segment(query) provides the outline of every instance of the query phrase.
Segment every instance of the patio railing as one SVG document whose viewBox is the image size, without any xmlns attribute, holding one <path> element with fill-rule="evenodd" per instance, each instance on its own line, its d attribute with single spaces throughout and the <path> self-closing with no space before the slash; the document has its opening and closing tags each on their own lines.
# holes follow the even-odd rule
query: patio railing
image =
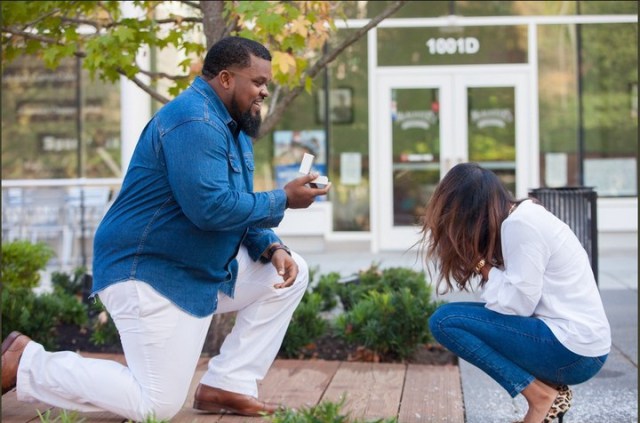
<svg viewBox="0 0 640 423">
<path fill-rule="evenodd" d="M 93 179 L 81 178 L 75 179 L 24 180 L 2 180 L 2 241 L 25 240 L 32 242 L 44 242 L 51 246 L 55 254 L 49 265 L 55 268 L 67 270 L 81 266 L 91 269 L 93 236 L 98 224 L 120 189 L 122 180 L 118 178 L 106 179 Z"/>
</svg>

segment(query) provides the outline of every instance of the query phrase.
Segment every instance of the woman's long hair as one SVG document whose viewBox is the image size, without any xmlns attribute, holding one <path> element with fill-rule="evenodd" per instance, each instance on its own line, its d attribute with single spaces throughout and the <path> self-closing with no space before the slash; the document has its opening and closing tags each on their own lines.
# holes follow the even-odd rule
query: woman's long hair
<svg viewBox="0 0 640 423">
<path fill-rule="evenodd" d="M 427 261 L 431 260 L 436 263 L 437 283 L 437 293 L 445 293 L 454 289 L 454 283 L 460 290 L 467 290 L 479 260 L 484 259 L 490 264 L 499 266 L 504 263 L 502 254 L 500 233 L 501 225 L 508 215 L 511 205 L 517 203 L 495 174 L 475 163 L 462 163 L 453 167 L 438 184 L 427 206 L 423 222 L 421 242 Z M 440 289 L 444 282 L 444 290 Z"/>
</svg>

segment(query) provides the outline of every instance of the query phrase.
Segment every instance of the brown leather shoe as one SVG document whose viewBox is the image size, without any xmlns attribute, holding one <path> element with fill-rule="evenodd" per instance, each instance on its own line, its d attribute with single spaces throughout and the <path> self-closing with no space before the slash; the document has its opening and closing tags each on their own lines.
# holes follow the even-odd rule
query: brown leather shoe
<svg viewBox="0 0 640 423">
<path fill-rule="evenodd" d="M 1 349 L 2 353 L 2 368 L 1 372 L 2 386 L 2 395 L 14 388 L 15 388 L 17 381 L 17 372 L 19 363 L 23 352 L 26 346 L 31 340 L 29 337 L 17 331 L 13 331 L 2 343 Z"/>
<path fill-rule="evenodd" d="M 270 415 L 283 408 L 281 405 L 277 404 L 263 402 L 251 396 L 232 392 L 201 384 L 199 384 L 194 397 L 194 403 L 193 407 L 198 410 L 206 411 L 221 414 L 236 414 L 244 416 L 258 417 L 265 415 Z"/>
</svg>

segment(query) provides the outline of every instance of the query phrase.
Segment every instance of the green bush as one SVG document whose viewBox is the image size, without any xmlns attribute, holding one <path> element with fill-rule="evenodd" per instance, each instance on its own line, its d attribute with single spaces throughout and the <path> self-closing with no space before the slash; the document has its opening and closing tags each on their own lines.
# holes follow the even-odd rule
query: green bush
<svg viewBox="0 0 640 423">
<path fill-rule="evenodd" d="M 350 345 L 364 347 L 385 361 L 405 360 L 413 354 L 418 347 L 432 340 L 427 321 L 440 303 L 432 300 L 432 288 L 426 281 L 424 272 L 417 272 L 408 268 L 389 268 L 381 271 L 376 264 L 361 272 L 349 282 L 341 281 L 339 274 L 334 272 L 321 276 L 317 284 L 311 283 L 309 290 L 296 310 L 279 354 L 285 357 L 296 357 L 301 355 L 304 347 L 318 340 L 330 330 L 332 335 L 342 338 Z M 322 317 L 322 312 L 336 310 L 338 298 L 345 310 L 334 318 Z"/>
<path fill-rule="evenodd" d="M 118 345 L 120 342 L 119 334 L 115 325 L 112 319 L 97 295 L 93 301 L 88 301 L 88 306 L 87 311 L 91 330 L 90 339 L 91 343 L 96 346 L 113 345 Z M 74 271 L 72 275 L 64 272 L 54 272 L 52 275 L 52 284 L 54 288 L 54 293 L 61 293 L 74 296 L 82 301 L 87 299 L 83 297 L 91 282 L 91 276 L 86 273 L 86 269 L 82 267 L 78 267 Z"/>
<path fill-rule="evenodd" d="M 38 286 L 40 279 L 40 275 L 39 271 L 44 270 L 48 262 L 54 255 L 53 251 L 47 244 L 41 243 L 31 243 L 27 241 L 17 240 L 18 241 L 2 242 L 1 272 L 2 284 L 5 289 L 11 289 L 19 287 L 30 288 L 34 288 Z"/>
<path fill-rule="evenodd" d="M 64 409 L 57 416 L 53 417 L 51 409 L 49 409 L 43 414 L 38 410 L 36 410 L 41 423 L 85 423 L 85 418 L 80 418 L 77 411 L 68 411 Z"/>
<path fill-rule="evenodd" d="M 363 346 L 377 354 L 385 361 L 394 360 L 404 360 L 410 357 L 418 347 L 430 341 L 431 337 L 428 325 L 428 317 L 435 311 L 436 305 L 427 295 L 416 295 L 406 287 L 404 287 L 397 291 L 378 292 L 374 290 L 368 292 L 363 299 L 357 302 L 351 310 L 338 316 L 336 324 L 341 334 L 349 342 Z"/>
<path fill-rule="evenodd" d="M 426 282 L 424 273 L 405 268 L 391 268 L 380 271 L 375 265 L 360 274 L 358 281 L 340 285 L 339 294 L 346 311 L 336 319 L 336 325 L 339 335 L 344 337 L 348 342 L 365 347 L 378 355 L 384 360 L 403 360 L 409 358 L 419 346 L 432 340 L 427 321 L 439 304 L 431 299 L 431 288 Z"/>
<path fill-rule="evenodd" d="M 120 342 L 120 337 L 114 322 L 97 296 L 96 297 L 95 302 L 90 305 L 90 313 L 93 317 L 91 323 L 92 332 L 89 340 L 96 346 L 109 345 L 118 345 Z"/>
<path fill-rule="evenodd" d="M 318 294 L 322 298 L 321 311 L 330 311 L 337 307 L 339 282 L 340 276 L 337 272 L 333 272 L 320 276 L 320 279 L 313 289 L 313 292 Z"/>
<path fill-rule="evenodd" d="M 280 349 L 280 355 L 287 358 L 298 357 L 302 348 L 316 340 L 326 332 L 328 324 L 320 315 L 322 301 L 322 297 L 316 293 L 306 293 L 299 305 L 295 310 Z"/>
<path fill-rule="evenodd" d="M 62 409 L 58 415 L 54 417 L 52 414 L 51 408 L 44 413 L 40 413 L 40 411 L 36 410 L 41 423 L 85 423 L 85 418 L 80 418 L 77 411 L 69 411 Z M 166 420 L 159 420 L 152 416 L 148 416 L 142 423 L 170 423 Z M 130 419 L 122 422 L 133 423 Z"/>
<path fill-rule="evenodd" d="M 421 296 L 431 295 L 431 288 L 427 285 L 424 273 L 411 270 L 413 269 L 399 267 L 380 270 L 377 265 L 372 265 L 370 268 L 359 273 L 357 278 L 354 282 L 344 283 L 337 283 L 336 291 L 345 310 L 348 311 L 357 303 L 363 299 L 371 291 L 381 292 L 397 291 L 404 287 L 408 288 L 411 292 Z"/>
<path fill-rule="evenodd" d="M 85 325 L 87 321 L 87 308 L 76 297 L 62 293 L 48 293 L 37 295 L 29 288 L 7 288 L 2 290 L 1 298 L 2 310 L 2 337 L 5 338 L 11 331 L 16 330 L 26 334 L 40 343 L 47 349 L 54 349 L 58 348 L 56 328 L 63 324 Z"/>
<path fill-rule="evenodd" d="M 74 270 L 72 275 L 61 272 L 53 272 L 51 278 L 54 292 L 62 292 L 67 294 L 76 296 L 81 298 L 84 292 L 86 280 L 88 276 L 85 267 L 79 267 Z"/>
<path fill-rule="evenodd" d="M 359 419 L 350 419 L 349 415 L 344 415 L 341 410 L 347 397 L 343 396 L 340 402 L 324 401 L 314 406 L 308 406 L 295 409 L 290 409 L 280 410 L 272 415 L 264 417 L 271 423 L 365 423 L 365 420 Z M 387 418 L 367 421 L 370 423 L 397 423 L 397 418 Z"/>
<path fill-rule="evenodd" d="M 12 330 L 17 330 L 26 334 L 35 339 L 48 349 L 54 349 L 58 346 L 56 328 L 60 325 L 66 324 L 83 325 L 87 322 L 87 308 L 74 296 L 62 291 L 37 295 L 32 289 L 38 286 L 40 279 L 40 271 L 44 269 L 49 260 L 53 256 L 53 252 L 48 245 L 41 243 L 32 243 L 20 240 L 2 243 L 2 273 L 3 287 L 0 301 L 2 309 L 2 337 L 5 338 Z"/>
</svg>

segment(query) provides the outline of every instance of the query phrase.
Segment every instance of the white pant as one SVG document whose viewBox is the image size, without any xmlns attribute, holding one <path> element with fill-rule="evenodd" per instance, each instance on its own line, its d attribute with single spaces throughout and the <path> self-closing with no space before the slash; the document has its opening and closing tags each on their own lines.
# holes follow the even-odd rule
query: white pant
<svg viewBox="0 0 640 423">
<path fill-rule="evenodd" d="M 181 409 L 185 401 L 212 317 L 198 318 L 184 312 L 148 285 L 137 281 L 127 281 L 110 286 L 99 293 L 100 298 L 112 317 L 118 329 L 128 367 L 112 361 L 84 358 L 73 352 L 46 352 L 41 345 L 31 341 L 26 347 L 18 369 L 17 396 L 20 401 L 40 401 L 60 408 L 85 412 L 108 411 L 136 421 L 142 421 L 152 415 L 159 419 L 170 419 Z M 238 253 L 239 271 L 233 300 L 220 293 L 216 314 L 237 311 L 235 325 L 221 347 L 220 354 L 211 359 L 201 383 L 257 397 L 257 382 L 265 376 L 279 349 L 291 318 L 308 285 L 308 266 L 299 255 L 292 253 L 299 267 L 298 278 L 290 288 L 276 289 L 272 285 L 283 280 L 272 265 L 253 262 L 243 246 Z"/>
</svg>

